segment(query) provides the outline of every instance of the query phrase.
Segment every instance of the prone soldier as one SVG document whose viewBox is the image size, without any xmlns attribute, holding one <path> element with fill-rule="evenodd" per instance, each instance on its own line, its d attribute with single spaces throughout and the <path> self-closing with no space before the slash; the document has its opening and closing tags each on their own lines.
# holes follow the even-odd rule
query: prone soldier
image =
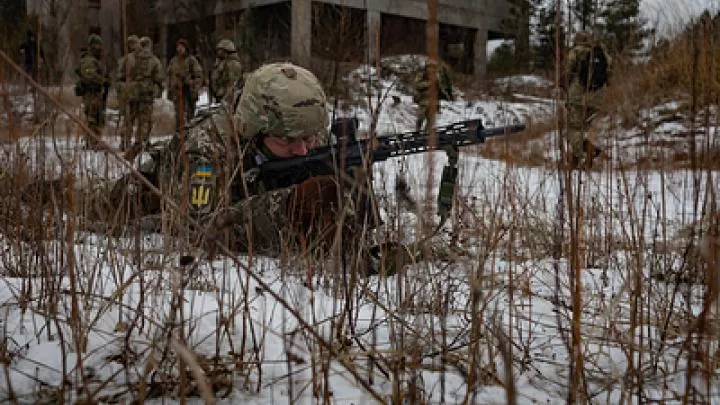
<svg viewBox="0 0 720 405">
<path fill-rule="evenodd" d="M 249 163 L 307 155 L 314 148 L 329 144 L 331 139 L 326 97 L 318 80 L 310 71 L 290 63 L 273 63 L 261 67 L 249 75 L 235 111 L 222 107 L 190 126 L 182 144 L 178 135 L 170 143 L 151 150 L 152 159 L 145 160 L 140 169 L 141 173 L 181 207 L 187 207 L 190 215 L 204 227 L 190 232 L 179 230 L 179 234 L 213 240 L 221 230 L 228 230 L 231 235 L 233 250 L 278 255 L 301 235 L 322 245 L 335 235 L 336 223 L 342 223 L 345 236 L 362 232 L 348 232 L 355 220 L 353 202 L 346 200 L 338 201 L 338 179 L 335 175 L 313 177 L 298 185 L 270 191 L 257 190 L 247 194 L 247 180 L 253 176 L 252 171 L 245 171 Z M 146 219 L 156 218 L 162 202 L 129 175 L 92 191 L 90 214 L 97 221 L 104 221 L 118 212 L 133 212 Z M 350 199 L 350 190 L 341 187 L 345 192 L 339 193 Z M 144 223 L 158 226 L 150 220 Z M 135 205 L 139 199 L 143 204 Z"/>
</svg>

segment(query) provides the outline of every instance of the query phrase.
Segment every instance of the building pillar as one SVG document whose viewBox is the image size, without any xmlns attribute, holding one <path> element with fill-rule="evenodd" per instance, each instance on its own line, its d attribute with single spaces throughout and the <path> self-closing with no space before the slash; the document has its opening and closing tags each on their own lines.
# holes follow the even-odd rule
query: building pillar
<svg viewBox="0 0 720 405">
<path fill-rule="evenodd" d="M 474 49 L 473 72 L 476 79 L 481 79 L 485 78 L 487 71 L 487 48 L 488 34 L 486 24 L 483 23 L 478 25 L 478 28 L 474 40 Z"/>
<path fill-rule="evenodd" d="M 382 16 L 380 12 L 381 11 L 368 9 L 366 12 L 366 26 L 367 30 L 366 35 L 366 41 L 368 53 L 368 63 L 373 66 L 380 56 L 381 46 L 380 41 Z"/>
<path fill-rule="evenodd" d="M 291 58 L 295 64 L 305 67 L 309 67 L 311 56 L 312 20 L 312 0 L 292 0 L 291 11 Z"/>
</svg>

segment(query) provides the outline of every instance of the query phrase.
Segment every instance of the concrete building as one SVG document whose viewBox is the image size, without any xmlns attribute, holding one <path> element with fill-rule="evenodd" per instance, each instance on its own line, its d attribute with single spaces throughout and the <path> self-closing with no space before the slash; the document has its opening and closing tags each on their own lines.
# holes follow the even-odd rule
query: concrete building
<svg viewBox="0 0 720 405">
<path fill-rule="evenodd" d="M 202 21 L 204 32 L 212 31 L 215 37 L 229 37 L 244 45 L 245 51 L 260 61 L 288 57 L 300 65 L 309 66 L 314 59 L 329 59 L 345 61 L 373 61 L 379 56 L 407 53 L 426 53 L 425 39 L 427 12 L 427 0 L 241 0 L 189 1 L 196 4 L 188 6 L 183 0 L 167 0 L 158 2 L 160 25 L 159 41 L 167 44 L 165 52 L 173 54 L 174 42 L 180 35 L 189 39 L 201 54 L 206 46 L 212 49 L 211 41 L 196 36 L 198 30 L 191 27 L 192 23 Z M 507 0 L 438 0 L 439 57 L 450 62 L 457 70 L 481 76 L 485 73 L 487 40 L 503 36 L 503 21 L 509 18 L 511 6 Z"/>
<path fill-rule="evenodd" d="M 187 39 L 208 69 L 212 64 L 215 42 L 222 37 L 231 38 L 238 44 L 247 65 L 253 67 L 268 60 L 290 59 L 303 66 L 313 65 L 319 61 L 372 62 L 379 57 L 407 53 L 426 54 L 426 39 L 427 0 L 77 0 L 28 0 L 28 12 L 36 14 L 49 29 L 47 41 L 54 42 L 45 48 L 57 53 L 58 66 L 66 66 L 65 76 L 77 62 L 81 50 L 89 33 L 100 34 L 105 43 L 105 61 L 111 70 L 123 50 L 123 39 L 128 33 L 151 36 L 156 45 L 156 53 L 167 62 L 174 54 L 176 40 L 180 37 Z M 503 22 L 511 17 L 509 0 L 438 0 L 438 19 L 439 55 L 458 71 L 483 77 L 485 72 L 487 40 L 506 36 Z"/>
</svg>

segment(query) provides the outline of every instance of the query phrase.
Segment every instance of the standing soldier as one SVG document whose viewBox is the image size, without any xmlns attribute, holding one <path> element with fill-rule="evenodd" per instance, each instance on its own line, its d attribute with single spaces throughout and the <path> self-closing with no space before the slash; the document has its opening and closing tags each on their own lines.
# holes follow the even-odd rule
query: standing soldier
<svg viewBox="0 0 720 405">
<path fill-rule="evenodd" d="M 105 122 L 105 105 L 109 88 L 109 80 L 106 74 L 106 70 L 101 61 L 103 49 L 103 45 L 101 37 L 96 34 L 91 34 L 88 39 L 88 46 L 86 51 L 80 61 L 80 66 L 77 70 L 80 79 L 76 86 L 76 94 L 82 96 L 86 121 L 89 128 L 95 135 L 95 138 L 89 137 L 86 138 L 86 148 L 96 148 L 97 144 L 96 140 L 100 138 Z"/>
<path fill-rule="evenodd" d="M 121 135 L 121 142 L 120 146 L 123 150 L 128 147 L 132 134 L 132 122 L 128 116 L 128 103 L 127 86 L 130 80 L 129 71 L 126 62 L 129 56 L 136 52 L 139 44 L 139 38 L 135 35 L 130 35 L 127 39 L 127 43 L 128 51 L 127 55 L 120 57 L 117 64 L 118 68 L 116 76 L 116 88 L 119 106 L 119 111 L 123 124 L 123 132 Z"/>
<path fill-rule="evenodd" d="M 153 54 L 152 45 L 152 40 L 145 36 L 140 39 L 138 51 L 130 55 L 127 60 L 127 69 L 129 77 L 129 84 L 127 89 L 129 110 L 128 116 L 131 130 L 137 120 L 137 134 L 133 148 L 141 148 L 148 139 L 152 126 L 153 101 L 163 84 L 164 76 L 161 61 Z"/>
<path fill-rule="evenodd" d="M 190 54 L 190 48 L 187 40 L 180 38 L 176 44 L 176 54 L 171 60 L 168 66 L 167 77 L 168 75 L 168 97 L 174 104 L 176 116 L 176 129 L 180 128 L 194 117 L 196 104 L 199 92 L 203 84 L 203 70 L 196 57 Z"/>
<path fill-rule="evenodd" d="M 569 50 L 567 70 L 570 85 L 568 93 L 568 140 L 571 150 L 572 164 L 573 168 L 590 167 L 593 159 L 601 154 L 602 150 L 584 136 L 584 131 L 588 123 L 597 112 L 604 98 L 604 91 L 609 78 L 611 60 L 603 44 L 595 41 L 589 33 L 581 31 L 575 34 L 573 47 Z"/>
<path fill-rule="evenodd" d="M 428 63 L 424 64 L 416 76 L 415 87 L 414 101 L 418 106 L 416 117 L 416 131 L 422 130 L 426 122 L 430 113 L 429 108 L 429 100 L 430 82 L 428 73 L 431 60 Z M 440 62 L 436 68 L 438 95 L 437 113 L 440 111 L 440 100 L 454 100 L 451 69 L 445 62 Z"/>
<path fill-rule="evenodd" d="M 236 51 L 234 43 L 228 39 L 221 39 L 216 46 L 217 56 L 213 70 L 211 74 L 211 82 L 210 80 L 211 93 L 217 103 L 224 101 L 228 102 L 233 88 L 242 88 L 243 68 Z"/>
<path fill-rule="evenodd" d="M 32 30 L 28 30 L 26 35 L 27 35 L 26 41 L 22 43 L 19 50 L 22 58 L 22 64 L 24 71 L 36 81 L 38 80 L 38 73 L 44 58 L 44 54 Z"/>
</svg>

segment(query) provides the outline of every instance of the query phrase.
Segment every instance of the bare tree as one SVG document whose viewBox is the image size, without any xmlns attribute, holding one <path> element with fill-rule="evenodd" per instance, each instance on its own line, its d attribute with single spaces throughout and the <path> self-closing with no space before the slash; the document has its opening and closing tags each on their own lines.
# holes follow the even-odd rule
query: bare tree
<svg viewBox="0 0 720 405">
<path fill-rule="evenodd" d="M 40 0 L 35 2 L 30 2 L 28 6 L 30 16 L 37 16 L 39 22 L 37 36 L 39 42 L 43 48 L 45 61 L 44 70 L 45 78 L 48 83 L 61 83 L 69 74 L 73 61 L 75 44 L 86 32 L 80 32 L 86 28 L 82 21 L 74 20 L 79 14 L 72 11 L 78 6 L 71 0 Z"/>
</svg>

